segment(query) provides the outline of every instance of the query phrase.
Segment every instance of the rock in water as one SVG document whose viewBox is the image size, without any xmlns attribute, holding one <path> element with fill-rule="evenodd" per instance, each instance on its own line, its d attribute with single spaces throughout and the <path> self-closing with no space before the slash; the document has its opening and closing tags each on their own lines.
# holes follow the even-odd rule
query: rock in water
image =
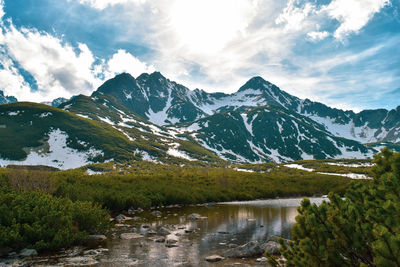
<svg viewBox="0 0 400 267">
<path fill-rule="evenodd" d="M 165 241 L 165 237 L 161 236 L 152 236 L 154 237 L 149 237 L 148 239 L 155 242 L 160 243 L 164 243 Z"/>
<path fill-rule="evenodd" d="M 262 255 L 264 251 L 261 247 L 258 241 L 252 241 L 250 242 L 249 242 L 244 245 L 234 248 L 231 249 L 227 251 L 223 254 L 224 257 L 233 258 L 245 258 L 256 257 Z"/>
<path fill-rule="evenodd" d="M 150 213 L 154 216 L 161 216 L 162 214 L 160 211 L 156 210 L 155 210 Z"/>
<path fill-rule="evenodd" d="M 108 238 L 104 235 L 89 235 L 87 239 L 87 241 L 91 241 L 98 242 L 96 241 L 100 242 L 105 240 Z"/>
<path fill-rule="evenodd" d="M 165 241 L 165 246 L 168 247 L 177 247 L 178 245 L 177 246 L 178 239 L 174 236 L 168 236 Z"/>
<path fill-rule="evenodd" d="M 23 257 L 28 257 L 37 256 L 38 254 L 36 250 L 34 249 L 24 249 L 20 251 L 19 255 Z"/>
<path fill-rule="evenodd" d="M 162 227 L 157 230 L 157 231 L 159 235 L 168 235 L 172 232 L 170 230 L 164 227 Z"/>
<path fill-rule="evenodd" d="M 133 219 L 130 217 L 128 217 L 122 214 L 119 214 L 119 215 L 115 217 L 115 220 L 119 223 L 121 223 L 125 221 Z"/>
<path fill-rule="evenodd" d="M 190 220 L 197 220 L 201 218 L 202 216 L 201 215 L 196 213 L 194 213 L 190 214 L 187 218 Z"/>
<path fill-rule="evenodd" d="M 142 238 L 143 236 L 139 234 L 135 233 L 124 233 L 120 235 L 120 237 L 122 240 L 126 240 L 135 239 Z"/>
<path fill-rule="evenodd" d="M 212 255 L 205 258 L 205 260 L 209 262 L 216 262 L 224 260 L 225 258 L 219 255 Z"/>
<path fill-rule="evenodd" d="M 257 258 L 256 261 L 259 262 L 267 262 L 268 259 L 265 257 L 260 257 L 262 258 Z"/>
</svg>

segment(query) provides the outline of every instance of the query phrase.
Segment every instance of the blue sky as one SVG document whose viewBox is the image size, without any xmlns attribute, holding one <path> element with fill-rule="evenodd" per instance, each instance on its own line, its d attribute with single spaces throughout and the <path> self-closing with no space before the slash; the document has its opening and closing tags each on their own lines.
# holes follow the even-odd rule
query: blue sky
<svg viewBox="0 0 400 267">
<path fill-rule="evenodd" d="M 221 91 L 232 94 L 252 76 L 261 76 L 288 92 L 301 98 L 307 98 L 340 108 L 354 110 L 397 107 L 400 103 L 400 0 L 290 0 L 286 1 L 264 0 L 0 0 L 1 9 L 0 60 L 0 90 L 21 100 L 38 101 L 48 101 L 60 96 L 67 97 L 78 94 L 89 94 L 106 80 L 121 72 L 129 72 L 135 77 L 144 72 L 160 71 L 167 77 L 185 85 L 191 89 L 200 88 L 210 92 Z"/>
</svg>

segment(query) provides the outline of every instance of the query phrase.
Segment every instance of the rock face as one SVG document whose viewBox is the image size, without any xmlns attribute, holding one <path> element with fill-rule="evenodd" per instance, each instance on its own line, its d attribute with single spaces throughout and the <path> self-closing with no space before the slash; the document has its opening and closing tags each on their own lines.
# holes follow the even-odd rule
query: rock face
<svg viewBox="0 0 400 267">
<path fill-rule="evenodd" d="M 205 258 L 205 260 L 209 262 L 216 262 L 224 260 L 225 258 L 219 255 L 212 255 Z"/>
<path fill-rule="evenodd" d="M 20 251 L 19 255 L 23 257 L 28 257 L 37 256 L 38 254 L 36 250 L 34 249 L 24 249 Z"/>
<path fill-rule="evenodd" d="M 257 241 L 253 241 L 249 242 L 244 245 L 234 248 L 231 249 L 227 251 L 223 254 L 224 257 L 233 258 L 246 258 L 257 257 L 263 254 L 264 250 Z"/>
</svg>

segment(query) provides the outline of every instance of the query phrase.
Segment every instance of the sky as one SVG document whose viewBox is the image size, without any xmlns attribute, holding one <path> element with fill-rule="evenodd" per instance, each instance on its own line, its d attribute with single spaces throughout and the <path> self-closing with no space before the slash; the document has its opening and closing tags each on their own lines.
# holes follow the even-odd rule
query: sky
<svg viewBox="0 0 400 267">
<path fill-rule="evenodd" d="M 106 80 L 126 71 L 136 77 L 144 72 L 160 71 L 164 76 L 191 89 L 199 88 L 209 92 L 234 93 L 251 77 L 260 76 L 295 96 L 321 102 L 334 107 L 359 111 L 364 109 L 393 108 L 400 106 L 400 0 L 165 0 L 0 0 L 0 90 L 23 101 L 39 102 L 81 94 L 89 95 Z"/>
</svg>

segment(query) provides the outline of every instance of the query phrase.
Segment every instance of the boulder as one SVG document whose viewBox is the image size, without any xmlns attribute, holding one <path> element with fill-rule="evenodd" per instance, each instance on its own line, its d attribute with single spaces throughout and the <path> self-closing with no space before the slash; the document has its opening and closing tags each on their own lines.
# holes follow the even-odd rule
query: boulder
<svg viewBox="0 0 400 267">
<path fill-rule="evenodd" d="M 155 242 L 160 243 L 164 243 L 165 241 L 165 237 L 163 236 L 152 236 L 154 237 L 149 237 L 148 239 Z"/>
<path fill-rule="evenodd" d="M 225 258 L 219 255 L 212 255 L 205 258 L 205 260 L 209 262 L 216 262 L 224 260 Z"/>
<path fill-rule="evenodd" d="M 262 258 L 257 258 L 256 261 L 259 262 L 266 262 L 269 260 L 265 257 L 260 257 Z"/>
<path fill-rule="evenodd" d="M 223 254 L 224 257 L 233 258 L 248 258 L 261 256 L 264 252 L 264 251 L 261 247 L 258 241 L 252 241 L 240 246 L 236 247 L 229 250 L 224 253 Z"/>
<path fill-rule="evenodd" d="M 178 239 L 177 237 L 171 235 L 167 237 L 165 241 L 165 246 L 168 247 L 177 247 Z"/>
<path fill-rule="evenodd" d="M 34 249 L 28 249 L 24 248 L 26 249 L 21 250 L 19 254 L 20 256 L 24 257 L 28 257 L 37 256 L 38 254 L 36 250 Z"/>
<path fill-rule="evenodd" d="M 162 214 L 160 211 L 156 210 L 155 210 L 150 213 L 154 216 L 161 216 Z"/>
<path fill-rule="evenodd" d="M 124 240 L 128 240 L 142 238 L 143 236 L 139 234 L 135 233 L 124 233 L 120 235 L 120 239 Z"/>
<path fill-rule="evenodd" d="M 202 216 L 201 215 L 196 213 L 193 213 L 187 216 L 189 217 L 186 217 L 190 220 L 194 220 L 192 221 L 200 219 Z"/>
<path fill-rule="evenodd" d="M 261 245 L 261 248 L 265 251 L 263 252 L 267 252 L 273 255 L 280 255 L 280 253 L 279 249 L 281 246 L 278 242 L 274 241 L 269 241 Z"/>
<path fill-rule="evenodd" d="M 146 234 L 150 236 L 158 235 L 157 234 L 157 232 L 153 230 L 149 230 L 149 232 L 148 230 Z"/>
<path fill-rule="evenodd" d="M 105 240 L 108 238 L 104 235 L 89 235 L 87 239 L 87 241 L 96 241 L 100 242 Z"/>
<path fill-rule="evenodd" d="M 128 220 L 132 220 L 132 218 L 124 215 L 122 214 L 120 214 L 114 218 L 116 222 L 117 221 L 119 223 L 121 223 Z"/>
<path fill-rule="evenodd" d="M 170 234 L 171 232 L 170 230 L 164 227 L 160 227 L 162 228 L 157 229 L 157 233 L 160 235 L 165 235 L 165 236 Z"/>
</svg>

